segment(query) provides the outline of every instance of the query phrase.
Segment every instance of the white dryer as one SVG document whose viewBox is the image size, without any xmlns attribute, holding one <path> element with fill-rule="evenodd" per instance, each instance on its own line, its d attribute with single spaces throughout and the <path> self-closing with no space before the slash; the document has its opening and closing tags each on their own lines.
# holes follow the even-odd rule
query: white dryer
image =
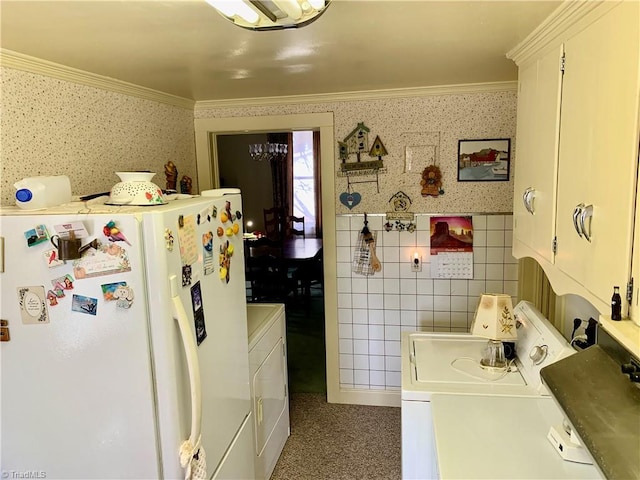
<svg viewBox="0 0 640 480">
<path fill-rule="evenodd" d="M 402 412 L 402 479 L 419 479 L 440 478 L 433 423 L 433 396 L 439 394 L 524 397 L 546 397 L 553 403 L 540 377 L 540 368 L 576 352 L 553 326 L 532 304 L 522 301 L 514 309 L 517 327 L 516 357 L 510 372 L 492 372 L 481 367 L 479 361 L 487 340 L 470 334 L 405 332 L 402 337 Z M 505 438 L 504 450 L 509 450 L 509 440 Z M 460 432 L 464 431 L 464 425 L 460 424 Z"/>
<path fill-rule="evenodd" d="M 254 457 L 256 480 L 269 480 L 290 433 L 289 403 L 286 346 L 286 326 L 284 304 L 265 304 L 253 303 L 247 305 L 249 356 L 255 453 Z"/>
</svg>

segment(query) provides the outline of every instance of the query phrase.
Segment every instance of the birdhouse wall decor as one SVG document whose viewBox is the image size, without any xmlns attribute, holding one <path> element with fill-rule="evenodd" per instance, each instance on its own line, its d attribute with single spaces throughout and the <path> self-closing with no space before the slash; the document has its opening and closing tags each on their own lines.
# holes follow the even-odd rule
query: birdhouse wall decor
<svg viewBox="0 0 640 480">
<path fill-rule="evenodd" d="M 390 198 L 389 203 L 393 210 L 392 212 L 386 212 L 386 222 L 384 226 L 385 231 L 390 231 L 394 228 L 399 231 L 404 231 L 413 232 L 416 228 L 414 213 L 410 212 L 409 209 L 412 203 L 410 197 L 400 190 Z"/>
<path fill-rule="evenodd" d="M 376 136 L 371 148 L 369 146 L 369 137 L 370 129 L 361 122 L 342 141 L 338 141 L 339 157 L 341 161 L 340 169 L 337 176 L 347 177 L 347 194 L 353 193 L 353 184 L 362 183 L 375 183 L 379 194 L 379 173 L 385 173 L 382 157 L 388 154 L 387 150 L 379 136 Z M 361 155 L 368 154 L 373 159 L 368 161 L 362 161 Z M 357 160 L 350 162 L 348 158 L 354 154 Z M 376 178 L 361 178 L 366 176 Z M 358 180 L 351 179 L 354 177 L 358 178 Z"/>
</svg>

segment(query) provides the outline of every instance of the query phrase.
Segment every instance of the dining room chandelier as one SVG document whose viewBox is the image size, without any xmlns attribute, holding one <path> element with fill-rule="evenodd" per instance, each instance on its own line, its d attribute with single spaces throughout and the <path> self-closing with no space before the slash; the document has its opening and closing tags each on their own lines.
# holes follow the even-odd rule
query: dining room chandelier
<svg viewBox="0 0 640 480">
<path fill-rule="evenodd" d="M 253 30 L 273 30 L 299 28 L 310 24 L 323 14 L 331 0 L 206 0 L 206 2 L 217 10 L 223 16 L 236 25 L 243 28 Z"/>
<path fill-rule="evenodd" d="M 274 143 L 267 142 L 262 144 L 249 144 L 249 153 L 252 159 L 257 161 L 261 161 L 265 160 L 270 161 L 276 160 L 281 160 L 285 158 L 288 152 L 288 144 Z"/>
</svg>

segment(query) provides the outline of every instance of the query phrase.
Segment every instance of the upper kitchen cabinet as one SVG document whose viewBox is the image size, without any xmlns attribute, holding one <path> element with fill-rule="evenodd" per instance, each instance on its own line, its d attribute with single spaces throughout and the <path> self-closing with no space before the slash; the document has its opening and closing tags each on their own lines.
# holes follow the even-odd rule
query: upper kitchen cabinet
<svg viewBox="0 0 640 480">
<path fill-rule="evenodd" d="M 544 269 L 556 293 L 560 295 L 571 293 L 582 296 L 603 314 L 610 313 L 610 300 L 614 285 L 619 285 L 623 293 L 630 276 L 636 194 L 636 175 L 638 166 L 640 67 L 640 1 L 616 2 L 566 2 L 524 42 L 509 53 L 519 66 L 518 147 L 515 172 L 514 219 L 514 255 L 519 258 L 528 256 L 536 259 Z M 559 57 L 563 58 L 564 72 L 559 75 L 555 69 Z"/>
<path fill-rule="evenodd" d="M 554 263 L 553 241 L 555 234 L 556 191 L 562 78 L 561 72 L 563 50 L 562 46 L 555 46 L 548 52 L 519 67 L 517 145 L 517 159 L 514 183 L 514 232 L 513 253 L 518 258 L 523 258 L 531 249 L 548 262 Z"/>
<path fill-rule="evenodd" d="M 565 42 L 565 69 L 563 83 L 560 131 L 557 212 L 557 267 L 582 284 L 599 299 L 608 304 L 615 284 L 623 291 L 630 278 L 630 269 L 636 193 L 636 174 L 638 162 L 638 120 L 640 25 L 640 1 L 622 2 L 588 27 Z"/>
</svg>

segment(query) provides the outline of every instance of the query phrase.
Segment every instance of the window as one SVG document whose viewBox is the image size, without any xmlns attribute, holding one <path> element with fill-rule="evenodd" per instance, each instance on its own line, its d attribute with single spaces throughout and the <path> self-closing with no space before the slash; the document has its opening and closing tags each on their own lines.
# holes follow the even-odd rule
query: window
<svg viewBox="0 0 640 480">
<path fill-rule="evenodd" d="M 315 191 L 314 166 L 313 135 L 313 131 L 295 131 L 293 134 L 293 216 L 303 216 L 305 219 L 305 231 L 306 235 L 313 236 L 316 234 L 315 229 L 316 218 Z"/>
</svg>

